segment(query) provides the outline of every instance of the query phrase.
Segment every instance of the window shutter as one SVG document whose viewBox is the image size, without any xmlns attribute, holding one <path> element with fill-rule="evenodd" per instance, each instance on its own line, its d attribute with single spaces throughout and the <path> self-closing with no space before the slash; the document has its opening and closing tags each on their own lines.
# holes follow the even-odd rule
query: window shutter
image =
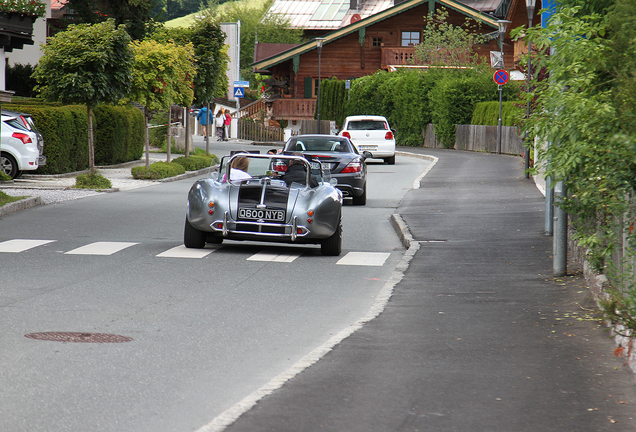
<svg viewBox="0 0 636 432">
<path fill-rule="evenodd" d="M 312 94 L 313 78 L 309 77 L 305 77 L 304 80 L 304 97 L 307 98 L 312 98 Z"/>
</svg>

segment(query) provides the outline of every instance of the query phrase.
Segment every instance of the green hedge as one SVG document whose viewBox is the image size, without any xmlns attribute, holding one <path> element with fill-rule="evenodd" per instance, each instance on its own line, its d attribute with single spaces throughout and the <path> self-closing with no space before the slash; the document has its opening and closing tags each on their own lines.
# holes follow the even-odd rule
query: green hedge
<svg viewBox="0 0 636 432">
<path fill-rule="evenodd" d="M 31 114 L 44 139 L 44 154 L 47 158 L 47 164 L 36 171 L 41 174 L 57 174 L 84 170 L 89 167 L 88 154 L 88 120 L 86 106 L 72 105 L 65 106 L 20 98 L 13 103 L 3 104 L 2 108 Z M 96 165 L 105 165 L 134 160 L 141 158 L 144 144 L 144 122 L 143 113 L 136 108 L 101 105 L 93 111 L 94 116 L 95 161 Z"/>
<path fill-rule="evenodd" d="M 492 78 L 492 70 L 484 68 L 463 70 L 433 69 L 427 71 L 406 69 L 391 73 L 379 71 L 372 75 L 359 78 L 353 81 L 346 105 L 346 115 L 381 115 L 386 116 L 395 132 L 398 145 L 418 146 L 422 145 L 424 132 L 428 123 L 433 123 L 439 139 L 449 148 L 455 144 L 455 124 L 470 124 L 474 109 L 477 103 L 484 101 L 498 101 L 499 97 L 498 89 Z M 510 83 L 503 87 L 503 100 L 517 100 L 519 89 L 516 83 Z"/>
<path fill-rule="evenodd" d="M 156 162 L 149 165 L 148 169 L 144 166 L 132 167 L 131 172 L 134 179 L 142 179 L 155 180 L 172 177 L 185 173 L 185 168 L 180 164 L 172 162 Z"/>
<path fill-rule="evenodd" d="M 492 102 L 481 102 L 476 104 L 475 107 L 470 124 L 475 125 L 487 125 L 498 126 L 499 111 L 499 101 L 494 101 Z M 525 113 L 525 108 L 522 101 L 515 102 L 502 102 L 502 125 L 507 126 L 517 126 Z"/>
</svg>

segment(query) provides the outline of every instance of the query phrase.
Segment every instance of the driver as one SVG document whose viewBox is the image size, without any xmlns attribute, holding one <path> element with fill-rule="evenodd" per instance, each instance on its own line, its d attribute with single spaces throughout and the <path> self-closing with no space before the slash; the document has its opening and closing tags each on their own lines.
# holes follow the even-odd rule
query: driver
<svg viewBox="0 0 636 432">
<path fill-rule="evenodd" d="M 290 164 L 288 168 L 283 177 L 283 179 L 289 187 L 294 181 L 306 186 L 307 173 L 305 165 L 302 161 L 294 159 L 295 160 L 290 160 Z M 318 187 L 318 181 L 311 175 L 310 187 Z M 298 152 L 293 152 L 292 156 L 304 157 L 302 153 Z"/>
</svg>

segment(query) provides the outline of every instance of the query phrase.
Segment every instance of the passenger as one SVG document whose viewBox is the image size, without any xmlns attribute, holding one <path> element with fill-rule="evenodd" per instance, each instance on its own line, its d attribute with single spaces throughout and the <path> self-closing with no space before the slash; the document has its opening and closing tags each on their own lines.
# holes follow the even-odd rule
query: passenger
<svg viewBox="0 0 636 432">
<path fill-rule="evenodd" d="M 305 164 L 301 161 L 295 159 L 290 161 L 289 166 L 282 179 L 286 182 L 287 186 L 289 186 L 294 182 L 306 185 L 307 172 L 306 169 Z M 318 181 L 311 175 L 310 183 L 310 187 L 318 187 Z M 294 156 L 303 157 L 302 153 L 298 152 L 294 152 L 292 155 Z"/>
<path fill-rule="evenodd" d="M 249 166 L 249 158 L 240 156 L 234 159 L 232 165 L 230 172 L 230 180 L 243 180 L 252 178 L 252 176 L 247 173 Z"/>
</svg>

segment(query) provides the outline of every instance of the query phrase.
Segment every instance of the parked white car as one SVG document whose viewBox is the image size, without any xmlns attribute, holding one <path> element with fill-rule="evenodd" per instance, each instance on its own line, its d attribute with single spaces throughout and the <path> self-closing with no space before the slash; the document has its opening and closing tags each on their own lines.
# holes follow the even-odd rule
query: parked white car
<svg viewBox="0 0 636 432">
<path fill-rule="evenodd" d="M 16 178 L 20 176 L 23 171 L 31 170 L 35 170 L 41 165 L 46 164 L 46 158 L 42 154 L 42 150 L 41 135 L 30 128 L 26 118 L 22 118 L 19 113 L 10 113 L 3 110 L 2 117 L 0 147 L 0 169 L 12 178 Z"/>
<path fill-rule="evenodd" d="M 395 149 L 396 145 L 394 135 L 386 118 L 382 116 L 350 116 L 345 118 L 343 128 L 339 135 L 349 138 L 356 147 L 360 153 L 367 152 L 371 153 L 373 159 L 382 159 L 390 165 L 395 164 Z"/>
</svg>

